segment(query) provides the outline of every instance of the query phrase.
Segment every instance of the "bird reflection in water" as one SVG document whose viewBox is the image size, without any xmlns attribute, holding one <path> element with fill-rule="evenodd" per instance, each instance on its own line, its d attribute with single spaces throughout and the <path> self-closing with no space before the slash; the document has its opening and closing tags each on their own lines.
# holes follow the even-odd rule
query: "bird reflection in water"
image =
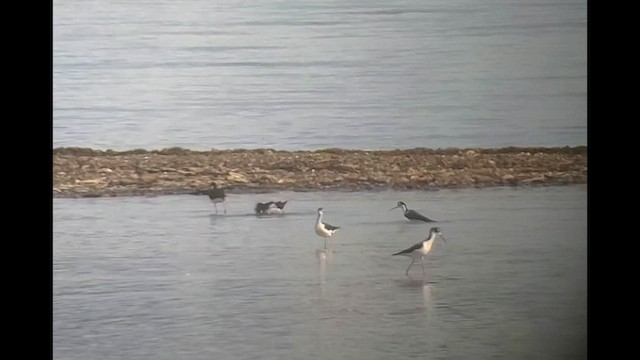
<svg viewBox="0 0 640 360">
<path fill-rule="evenodd" d="M 322 249 L 316 249 L 316 256 L 318 260 L 319 272 L 319 280 L 321 284 L 326 282 L 326 277 L 327 267 L 331 267 L 332 262 L 333 258 L 333 251 L 329 248 L 324 248 Z"/>
<path fill-rule="evenodd" d="M 434 289 L 432 284 L 424 283 L 422 287 L 422 291 L 423 305 L 427 315 L 428 315 L 430 318 L 433 313 L 433 306 L 434 302 L 433 291 Z"/>
</svg>

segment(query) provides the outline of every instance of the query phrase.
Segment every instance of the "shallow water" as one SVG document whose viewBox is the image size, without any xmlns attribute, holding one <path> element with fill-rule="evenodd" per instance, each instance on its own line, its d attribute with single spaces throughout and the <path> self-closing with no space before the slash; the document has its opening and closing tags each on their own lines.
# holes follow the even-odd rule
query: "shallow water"
<svg viewBox="0 0 640 360">
<path fill-rule="evenodd" d="M 177 196 L 81 199 L 53 199 L 53 358 L 63 359 L 210 359 L 214 358 L 261 359 L 295 358 L 376 359 L 418 357 L 426 359 L 583 359 L 586 353 L 587 239 L 585 186 L 564 187 L 467 189 L 426 192 L 320 192 L 228 195 L 226 215 L 216 212 L 206 196 Z M 387 211 L 400 200 L 438 222 L 448 243 L 436 242 L 426 261 L 427 277 L 423 280 L 420 266 L 412 267 L 413 282 L 403 275 L 410 259 L 390 256 L 424 238 L 431 224 L 411 223 L 397 210 Z M 318 251 L 324 244 L 313 230 L 317 207 L 325 208 L 325 222 L 341 226 L 324 257 Z M 251 213 L 256 201 L 288 199 L 286 216 L 258 218 Z"/>
<path fill-rule="evenodd" d="M 147 1 L 53 0 L 53 145 L 121 150 L 156 149 L 178 146 L 197 150 L 269 147 L 290 150 L 335 147 L 361 149 L 586 145 L 587 123 L 587 2 L 583 0 L 482 0 L 402 0 L 384 3 L 366 0 L 237 1 L 221 0 Z"/>
</svg>

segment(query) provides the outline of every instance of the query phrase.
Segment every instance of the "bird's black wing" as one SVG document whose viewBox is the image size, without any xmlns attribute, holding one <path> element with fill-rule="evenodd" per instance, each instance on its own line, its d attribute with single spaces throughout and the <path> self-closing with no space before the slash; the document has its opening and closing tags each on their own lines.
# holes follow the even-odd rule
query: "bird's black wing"
<svg viewBox="0 0 640 360">
<path fill-rule="evenodd" d="M 263 212 L 269 208 L 269 203 L 262 203 L 258 202 L 256 205 L 255 210 L 256 213 L 260 213 Z"/>
<path fill-rule="evenodd" d="M 415 220 L 420 220 L 426 222 L 435 222 L 435 220 L 432 220 L 428 218 L 414 210 L 408 210 L 405 214 L 405 215 L 408 219 Z"/>
<path fill-rule="evenodd" d="M 220 189 L 211 189 L 209 193 L 209 198 L 212 199 L 220 198 L 224 200 L 225 196 L 224 190 Z"/>
<path fill-rule="evenodd" d="M 406 249 L 392 255 L 397 255 L 410 253 L 422 247 L 423 246 L 423 242 L 420 242 Z"/>
<path fill-rule="evenodd" d="M 323 222 L 324 227 L 328 230 L 330 230 L 330 231 L 339 229 L 341 227 L 331 225 Z"/>
</svg>

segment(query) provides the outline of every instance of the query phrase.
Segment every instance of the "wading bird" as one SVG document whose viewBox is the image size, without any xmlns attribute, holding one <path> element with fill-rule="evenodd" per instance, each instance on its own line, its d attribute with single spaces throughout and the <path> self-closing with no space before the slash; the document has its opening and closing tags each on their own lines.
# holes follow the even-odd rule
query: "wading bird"
<svg viewBox="0 0 640 360">
<path fill-rule="evenodd" d="M 327 246 L 327 238 L 332 236 L 341 227 L 331 225 L 326 223 L 322 222 L 323 208 L 318 208 L 317 211 L 318 215 L 317 220 L 315 226 L 315 231 L 317 235 L 324 238 L 325 242 L 325 250 Z"/>
<path fill-rule="evenodd" d="M 224 214 L 226 214 L 226 205 L 224 204 L 225 198 L 225 194 L 224 189 L 218 188 L 216 183 L 212 183 L 212 190 L 211 188 L 208 194 L 210 200 L 214 205 L 216 211 L 216 215 L 218 212 L 217 207 L 217 203 L 222 203 L 222 204 L 224 208 Z"/>
<path fill-rule="evenodd" d="M 396 206 L 390 209 L 389 211 L 393 210 L 397 208 L 402 208 L 405 217 L 410 220 L 429 222 L 435 222 L 435 220 L 432 220 L 428 218 L 414 210 L 409 210 L 404 202 L 400 201 L 399 201 Z"/>
<path fill-rule="evenodd" d="M 429 237 L 426 239 L 406 249 L 392 255 L 399 255 L 413 258 L 411 262 L 405 273 L 410 280 L 409 271 L 411 267 L 417 259 L 420 259 L 422 264 L 423 276 L 426 274 L 424 266 L 424 257 L 430 252 L 435 241 L 436 236 L 440 236 L 442 240 L 446 243 L 446 241 L 443 236 L 439 227 L 432 227 L 430 230 Z"/>
<path fill-rule="evenodd" d="M 276 202 L 270 201 L 266 203 L 262 203 L 258 202 L 256 205 L 255 209 L 254 209 L 257 215 L 266 214 L 270 215 L 277 214 L 284 214 L 284 207 L 288 201 L 278 201 Z"/>
</svg>

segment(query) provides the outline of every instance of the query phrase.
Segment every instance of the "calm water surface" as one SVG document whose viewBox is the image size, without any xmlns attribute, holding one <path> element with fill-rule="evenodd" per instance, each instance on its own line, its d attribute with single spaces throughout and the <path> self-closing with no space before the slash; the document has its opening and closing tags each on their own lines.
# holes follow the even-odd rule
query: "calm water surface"
<svg viewBox="0 0 640 360">
<path fill-rule="evenodd" d="M 586 350 L 587 243 L 586 187 L 512 188 L 406 192 L 349 193 L 325 192 L 229 195 L 226 215 L 217 214 L 205 196 L 176 196 L 86 199 L 53 199 L 53 347 L 55 359 L 396 359 L 412 357 L 426 359 L 585 359 Z M 403 275 L 410 259 L 389 256 L 426 237 L 430 225 L 409 223 L 398 210 L 388 211 L 399 199 L 437 221 L 449 243 L 437 242 L 426 260 L 427 276 L 424 280 L 419 265 L 412 269 L 413 282 Z M 318 251 L 324 244 L 313 230 L 317 207 L 325 207 L 325 221 L 341 227 L 324 258 Z M 258 218 L 251 212 L 256 201 L 289 199 L 286 217 Z"/>
<path fill-rule="evenodd" d="M 53 145 L 123 150 L 137 148 L 155 149 L 177 146 L 200 150 L 231 148 L 313 149 L 331 147 L 366 149 L 469 147 L 586 145 L 587 121 L 587 0 L 482 0 L 402 0 L 390 2 L 363 0 L 240 1 L 221 0 L 147 1 L 53 0 Z"/>
</svg>

